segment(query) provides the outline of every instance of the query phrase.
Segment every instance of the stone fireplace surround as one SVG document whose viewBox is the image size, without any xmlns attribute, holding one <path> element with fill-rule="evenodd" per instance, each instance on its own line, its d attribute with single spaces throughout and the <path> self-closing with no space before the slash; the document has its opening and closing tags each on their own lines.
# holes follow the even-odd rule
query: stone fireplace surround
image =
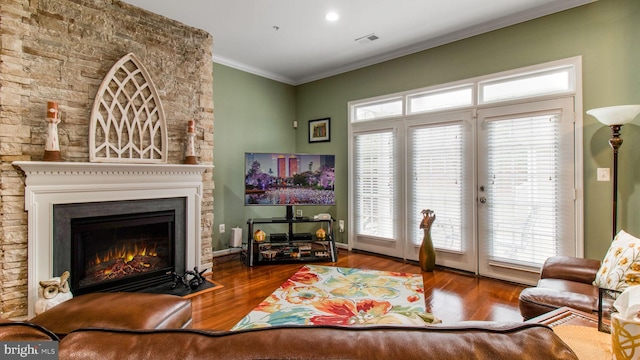
<svg viewBox="0 0 640 360">
<path fill-rule="evenodd" d="M 28 213 L 28 317 L 34 317 L 34 307 L 37 297 L 39 282 L 61 274 L 53 274 L 53 205 L 60 204 L 151 199 L 182 197 L 186 198 L 186 265 L 187 269 L 201 265 L 201 201 L 203 190 L 202 174 L 213 166 L 209 165 L 155 164 L 131 164 L 20 161 L 12 163 L 23 170 L 26 176 L 25 183 L 25 209 Z"/>
</svg>

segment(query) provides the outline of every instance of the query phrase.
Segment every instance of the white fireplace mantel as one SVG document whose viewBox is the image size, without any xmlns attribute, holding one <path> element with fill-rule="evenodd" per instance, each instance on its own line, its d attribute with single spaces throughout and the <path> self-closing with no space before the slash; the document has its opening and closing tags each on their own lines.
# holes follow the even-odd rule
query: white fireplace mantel
<svg viewBox="0 0 640 360">
<path fill-rule="evenodd" d="M 214 165 L 151 164 L 91 163 L 18 161 L 12 163 L 23 170 L 26 175 L 25 184 L 25 209 L 28 213 L 28 315 L 32 317 L 37 296 L 39 281 L 48 279 L 61 274 L 53 274 L 53 205 L 61 204 L 185 197 L 187 202 L 186 267 L 201 266 L 201 206 L 203 187 L 202 174 L 208 169 L 212 169 Z"/>
</svg>

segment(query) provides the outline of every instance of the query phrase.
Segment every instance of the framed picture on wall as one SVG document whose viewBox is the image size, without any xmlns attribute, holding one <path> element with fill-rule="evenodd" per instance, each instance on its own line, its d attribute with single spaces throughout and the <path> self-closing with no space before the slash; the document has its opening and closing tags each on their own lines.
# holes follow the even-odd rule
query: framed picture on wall
<svg viewBox="0 0 640 360">
<path fill-rule="evenodd" d="M 318 142 L 330 142 L 330 118 L 322 118 L 324 119 L 309 120 L 309 143 Z"/>
</svg>

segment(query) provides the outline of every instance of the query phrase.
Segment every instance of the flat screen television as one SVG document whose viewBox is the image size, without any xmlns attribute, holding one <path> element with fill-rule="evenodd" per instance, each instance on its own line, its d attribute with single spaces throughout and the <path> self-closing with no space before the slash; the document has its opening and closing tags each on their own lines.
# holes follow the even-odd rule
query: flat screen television
<svg viewBox="0 0 640 360">
<path fill-rule="evenodd" d="M 335 176 L 334 172 L 335 164 L 335 155 L 294 154 L 290 153 L 245 153 L 245 182 L 244 201 L 245 205 L 274 205 L 287 206 L 287 217 L 291 219 L 293 206 L 304 205 L 335 205 L 335 194 L 334 190 Z"/>
</svg>

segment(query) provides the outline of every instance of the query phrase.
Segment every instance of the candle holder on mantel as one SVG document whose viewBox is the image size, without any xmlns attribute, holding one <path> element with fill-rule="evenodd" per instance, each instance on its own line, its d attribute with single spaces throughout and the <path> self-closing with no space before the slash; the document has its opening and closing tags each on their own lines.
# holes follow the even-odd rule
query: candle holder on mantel
<svg viewBox="0 0 640 360">
<path fill-rule="evenodd" d="M 57 126 L 61 121 L 59 115 L 57 102 L 47 102 L 47 112 L 46 121 L 48 124 L 47 132 L 47 136 L 45 146 L 44 161 L 61 161 L 62 159 L 60 154 L 59 141 Z"/>
<path fill-rule="evenodd" d="M 187 130 L 187 143 L 184 164 L 197 164 L 195 153 L 195 120 L 189 120 Z"/>
</svg>

